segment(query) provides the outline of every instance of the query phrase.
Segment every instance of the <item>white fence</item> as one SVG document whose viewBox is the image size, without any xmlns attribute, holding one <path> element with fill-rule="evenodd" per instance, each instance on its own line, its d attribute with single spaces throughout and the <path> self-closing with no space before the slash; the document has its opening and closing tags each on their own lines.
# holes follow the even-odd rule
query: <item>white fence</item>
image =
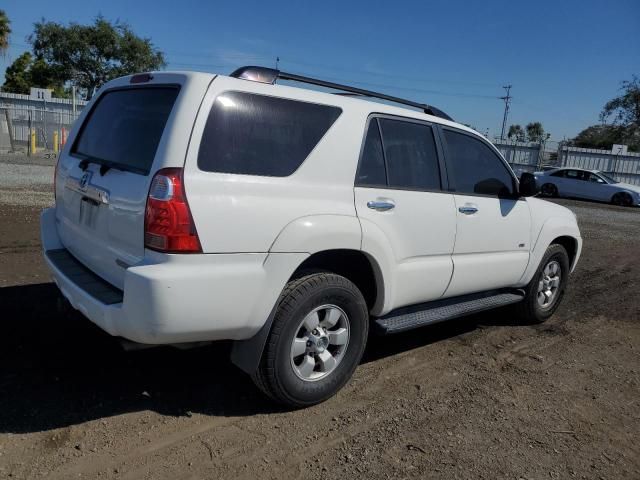
<svg viewBox="0 0 640 480">
<path fill-rule="evenodd" d="M 518 175 L 524 172 L 531 172 L 541 170 L 543 166 L 558 166 L 600 170 L 612 176 L 619 181 L 636 185 L 640 185 L 640 153 L 634 153 L 618 154 L 610 150 L 589 149 L 574 147 L 561 143 L 549 142 L 545 144 L 533 143 L 524 143 L 505 141 L 495 141 L 495 145 Z"/>
<path fill-rule="evenodd" d="M 613 176 L 616 180 L 636 185 L 640 185 L 640 153 L 615 154 L 614 152 L 607 150 L 589 149 L 566 146 L 562 146 L 558 152 L 559 163 L 563 166 L 590 169 L 600 170 Z"/>
<path fill-rule="evenodd" d="M 494 144 L 514 170 L 519 175 L 523 172 L 532 172 L 540 169 L 544 156 L 544 144 L 536 143 L 528 143 L 505 141 L 495 141 Z"/>
</svg>

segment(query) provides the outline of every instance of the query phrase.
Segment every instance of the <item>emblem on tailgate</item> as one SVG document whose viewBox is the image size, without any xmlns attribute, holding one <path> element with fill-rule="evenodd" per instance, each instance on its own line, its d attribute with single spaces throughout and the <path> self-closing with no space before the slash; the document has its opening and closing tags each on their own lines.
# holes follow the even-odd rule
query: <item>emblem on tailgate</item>
<svg viewBox="0 0 640 480">
<path fill-rule="evenodd" d="M 105 204 L 109 204 L 109 191 L 103 188 L 91 184 L 91 180 L 93 172 L 89 171 L 85 171 L 80 178 L 68 177 L 65 182 L 65 187 L 71 190 L 79 193 L 85 198 L 87 198 L 99 203 Z"/>
<path fill-rule="evenodd" d="M 88 171 L 83 174 L 78 183 L 79 183 L 79 188 L 82 190 L 86 190 L 88 184 L 91 178 L 92 174 L 92 172 Z"/>
</svg>

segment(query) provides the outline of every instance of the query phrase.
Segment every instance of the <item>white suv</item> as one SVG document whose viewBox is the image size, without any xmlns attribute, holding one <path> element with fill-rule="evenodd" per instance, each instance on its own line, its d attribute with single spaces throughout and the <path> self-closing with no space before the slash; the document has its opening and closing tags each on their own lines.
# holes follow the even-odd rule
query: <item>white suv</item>
<svg viewBox="0 0 640 480">
<path fill-rule="evenodd" d="M 120 78 L 106 84 L 85 108 L 58 160 L 55 183 L 56 205 L 42 213 L 41 230 L 45 259 L 59 288 L 72 305 L 109 334 L 144 344 L 180 344 L 233 339 L 232 361 L 253 377 L 257 385 L 275 400 L 298 408 L 328 399 L 349 380 L 363 353 L 370 328 L 386 335 L 508 304 L 523 322 L 542 322 L 558 308 L 570 273 L 579 258 L 582 242 L 575 217 L 568 209 L 535 198 L 535 179 L 527 173 L 520 182 L 492 144 L 434 107 L 376 93 L 258 67 L 245 67 L 228 76 L 199 73 L 149 73 Z M 275 84 L 276 79 L 293 80 L 341 90 L 342 95 Z M 390 103 L 369 101 L 374 96 Z"/>
</svg>

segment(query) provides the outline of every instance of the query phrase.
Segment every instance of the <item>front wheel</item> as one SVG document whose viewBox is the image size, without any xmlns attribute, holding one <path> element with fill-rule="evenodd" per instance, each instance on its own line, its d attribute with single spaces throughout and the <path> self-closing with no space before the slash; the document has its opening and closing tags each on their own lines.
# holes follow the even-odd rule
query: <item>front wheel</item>
<svg viewBox="0 0 640 480">
<path fill-rule="evenodd" d="M 552 316 L 559 306 L 564 294 L 568 279 L 570 267 L 569 257 L 565 248 L 558 244 L 553 244 L 548 247 L 535 275 L 525 289 L 525 299 L 515 306 L 519 322 L 525 324 L 542 323 Z"/>
<path fill-rule="evenodd" d="M 546 183 L 542 185 L 541 189 L 541 193 L 543 196 L 550 197 L 557 197 L 558 195 L 558 191 L 557 187 L 553 184 L 549 183 Z"/>
<path fill-rule="evenodd" d="M 331 273 L 314 273 L 291 281 L 284 290 L 279 300 L 272 327 L 258 368 L 252 379 L 260 389 L 274 400 L 290 407 L 299 408 L 319 403 L 331 397 L 347 383 L 359 363 L 365 348 L 369 322 L 367 305 L 361 293 L 355 285 L 344 277 Z"/>
<path fill-rule="evenodd" d="M 632 206 L 633 204 L 633 199 L 630 194 L 629 194 L 625 192 L 619 192 L 615 194 L 614 194 L 611 200 L 611 203 L 615 205 L 624 206 Z"/>
</svg>

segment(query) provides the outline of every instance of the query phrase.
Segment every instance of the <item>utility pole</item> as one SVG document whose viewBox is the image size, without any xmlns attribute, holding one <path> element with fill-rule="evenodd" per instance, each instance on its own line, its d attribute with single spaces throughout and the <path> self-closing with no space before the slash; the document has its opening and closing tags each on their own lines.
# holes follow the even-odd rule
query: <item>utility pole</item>
<svg viewBox="0 0 640 480">
<path fill-rule="evenodd" d="M 510 84 L 502 87 L 506 90 L 506 96 L 500 97 L 499 98 L 505 101 L 505 108 L 504 113 L 501 133 L 500 140 L 503 141 L 504 139 L 505 129 L 509 110 L 510 106 L 510 102 L 512 98 L 510 95 L 510 90 L 513 86 Z"/>
</svg>

